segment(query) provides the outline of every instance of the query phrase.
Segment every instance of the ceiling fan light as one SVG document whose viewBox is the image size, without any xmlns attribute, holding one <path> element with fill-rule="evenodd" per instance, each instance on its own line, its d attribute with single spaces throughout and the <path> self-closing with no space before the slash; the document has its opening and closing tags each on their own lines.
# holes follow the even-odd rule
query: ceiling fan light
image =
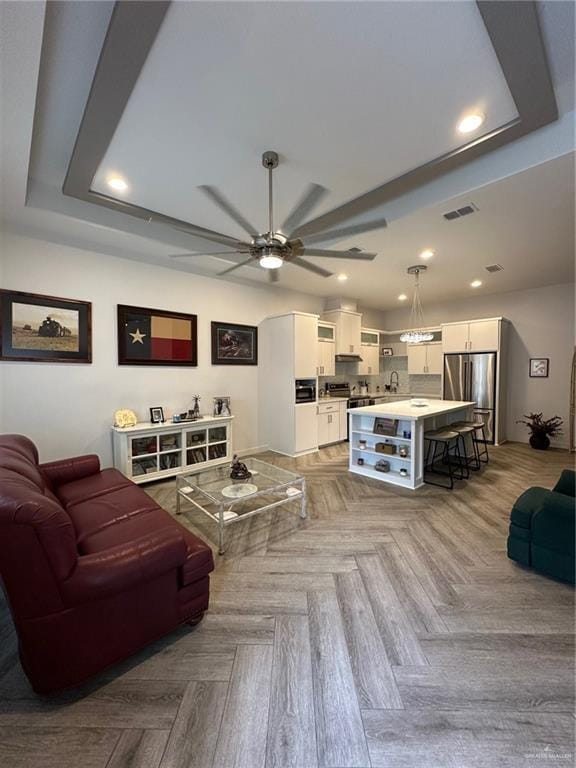
<svg viewBox="0 0 576 768">
<path fill-rule="evenodd" d="M 283 264 L 283 259 L 279 256 L 270 251 L 265 251 L 259 260 L 260 266 L 266 269 L 276 269 L 280 268 Z"/>
</svg>

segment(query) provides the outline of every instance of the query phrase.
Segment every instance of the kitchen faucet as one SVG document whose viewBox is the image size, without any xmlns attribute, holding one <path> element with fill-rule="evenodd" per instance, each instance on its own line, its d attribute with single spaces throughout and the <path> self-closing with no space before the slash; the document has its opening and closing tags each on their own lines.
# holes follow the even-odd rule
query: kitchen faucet
<svg viewBox="0 0 576 768">
<path fill-rule="evenodd" d="M 397 371 L 392 371 L 390 375 L 389 386 L 390 390 L 394 392 L 396 392 L 398 388 L 399 384 L 399 375 Z M 395 377 L 395 382 L 393 386 L 393 383 L 393 377 Z"/>
</svg>

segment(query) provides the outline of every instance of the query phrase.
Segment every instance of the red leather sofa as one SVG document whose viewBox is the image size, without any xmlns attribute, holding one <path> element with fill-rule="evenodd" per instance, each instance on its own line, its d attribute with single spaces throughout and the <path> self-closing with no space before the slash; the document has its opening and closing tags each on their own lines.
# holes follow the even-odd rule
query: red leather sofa
<svg viewBox="0 0 576 768">
<path fill-rule="evenodd" d="M 115 469 L 100 469 L 98 456 L 90 455 L 39 465 L 37 447 L 23 435 L 0 435 L 0 573 L 17 631 L 21 663 L 36 693 L 46 693 L 75 685 L 171 631 L 183 622 L 196 623 L 209 605 L 209 574 L 214 568 L 211 549 L 173 519 L 142 490 Z"/>
</svg>

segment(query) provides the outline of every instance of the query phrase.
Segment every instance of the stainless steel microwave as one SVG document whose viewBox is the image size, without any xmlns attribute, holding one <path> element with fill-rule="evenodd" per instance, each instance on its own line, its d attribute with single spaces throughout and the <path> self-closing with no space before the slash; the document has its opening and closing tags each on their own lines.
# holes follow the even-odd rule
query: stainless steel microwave
<svg viewBox="0 0 576 768">
<path fill-rule="evenodd" d="M 295 400 L 296 404 L 301 403 L 316 402 L 316 379 L 307 379 L 305 380 L 295 380 Z"/>
</svg>

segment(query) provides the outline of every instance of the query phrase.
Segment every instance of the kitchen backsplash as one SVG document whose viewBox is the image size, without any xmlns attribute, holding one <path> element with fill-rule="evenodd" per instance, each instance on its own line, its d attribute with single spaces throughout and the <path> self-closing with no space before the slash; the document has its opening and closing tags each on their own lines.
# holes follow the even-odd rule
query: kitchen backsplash
<svg viewBox="0 0 576 768">
<path fill-rule="evenodd" d="M 351 388 L 356 387 L 356 394 L 359 390 L 359 382 L 368 382 L 370 392 L 376 392 L 378 386 L 380 392 L 385 392 L 385 385 L 389 384 L 391 371 L 396 371 L 398 375 L 398 393 L 421 395 L 441 398 L 441 375 L 409 375 L 407 368 L 407 357 L 402 356 L 380 357 L 380 376 L 359 376 L 356 372 L 356 363 L 337 363 L 337 375 L 328 377 L 324 376 L 319 377 L 319 385 L 322 390 L 324 383 L 349 382 Z"/>
</svg>

